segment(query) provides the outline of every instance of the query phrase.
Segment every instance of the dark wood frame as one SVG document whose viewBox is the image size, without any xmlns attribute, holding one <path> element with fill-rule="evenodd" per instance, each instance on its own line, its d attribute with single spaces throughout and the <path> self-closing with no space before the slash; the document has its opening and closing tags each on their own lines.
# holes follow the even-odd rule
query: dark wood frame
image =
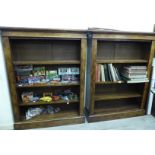
<svg viewBox="0 0 155 155">
<path fill-rule="evenodd" d="M 85 88 L 85 80 L 86 62 L 86 58 L 87 42 L 86 35 L 85 31 L 75 30 L 58 30 L 38 29 L 29 29 L 21 28 L 23 29 L 17 28 L 0 28 L 2 32 L 2 41 L 5 58 L 8 76 L 12 105 L 14 117 L 14 122 L 15 120 L 14 127 L 16 129 L 26 129 L 30 128 L 47 127 L 55 126 L 60 125 L 70 124 L 83 123 L 84 121 L 84 108 Z M 28 38 L 40 38 L 44 39 L 49 38 L 77 40 L 79 40 L 81 44 L 81 51 L 80 62 L 73 62 L 75 64 L 80 64 L 80 103 L 79 114 L 74 116 L 67 116 L 66 118 L 65 113 L 63 118 L 48 119 L 44 119 L 37 121 L 21 121 L 20 118 L 21 114 L 20 112 L 19 105 L 17 97 L 18 95 L 16 89 L 16 85 L 14 72 L 13 65 L 16 64 L 22 64 L 22 62 L 13 62 L 11 49 L 10 44 L 10 39 L 14 39 L 15 38 L 21 39 Z M 68 62 L 59 61 L 51 63 L 51 62 L 46 61 L 42 63 L 45 64 L 71 64 L 73 63 L 68 61 Z M 28 62 L 31 64 L 37 64 L 34 62 Z"/>
<path fill-rule="evenodd" d="M 150 53 L 148 53 L 147 70 L 148 74 L 148 78 L 150 79 L 151 73 L 151 68 L 152 60 L 154 55 L 155 47 L 155 35 L 150 33 L 135 33 L 116 31 L 117 32 L 95 31 L 92 30 L 93 35 L 92 40 L 91 62 L 91 87 L 90 100 L 90 104 L 89 109 L 86 109 L 88 122 L 92 122 L 99 121 L 115 119 L 120 118 L 130 117 L 144 115 L 145 113 L 145 107 L 147 99 L 148 91 L 149 87 L 149 83 L 145 83 L 140 107 L 135 109 L 130 110 L 130 109 L 122 111 L 115 111 L 107 113 L 102 112 L 98 113 L 94 113 L 95 107 L 95 86 L 98 85 L 119 84 L 116 82 L 95 82 L 96 72 L 96 64 L 99 63 L 120 63 L 118 64 L 125 63 L 130 63 L 134 64 L 135 62 L 136 64 L 143 63 L 147 63 L 145 62 L 131 60 L 129 61 L 124 60 L 110 61 L 97 61 L 97 48 L 98 42 L 99 40 L 106 41 L 150 41 L 151 43 Z M 119 96 L 116 96 L 116 99 L 119 99 Z M 128 96 L 123 97 L 128 99 Z M 108 98 L 109 101 L 109 99 L 111 100 L 113 98 Z"/>
</svg>

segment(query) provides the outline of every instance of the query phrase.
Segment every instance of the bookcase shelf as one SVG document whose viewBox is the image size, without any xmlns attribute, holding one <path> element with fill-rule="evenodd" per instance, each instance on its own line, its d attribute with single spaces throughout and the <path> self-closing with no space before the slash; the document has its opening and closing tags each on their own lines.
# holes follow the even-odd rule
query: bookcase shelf
<svg viewBox="0 0 155 155">
<path fill-rule="evenodd" d="M 100 64 L 105 63 L 128 63 L 126 64 L 132 63 L 130 64 L 136 63 L 134 64 L 139 63 L 146 63 L 149 61 L 141 59 L 136 59 L 138 60 L 97 60 L 96 62 Z"/>
<path fill-rule="evenodd" d="M 21 108 L 23 106 L 35 106 L 39 105 L 37 106 L 42 105 L 47 105 L 60 104 L 67 104 L 67 102 L 63 100 L 60 100 L 56 101 L 47 102 L 41 101 L 34 102 L 24 103 L 20 103 Z M 70 104 L 79 102 L 79 100 L 70 100 L 69 103 Z"/>
<path fill-rule="evenodd" d="M 109 84 L 121 84 L 126 82 L 122 81 L 101 81 L 99 82 L 95 82 L 96 85 Z"/>
<path fill-rule="evenodd" d="M 81 84 L 79 83 L 58 83 L 50 84 L 46 84 L 42 83 L 44 84 L 38 84 L 24 85 L 16 85 L 17 88 L 31 88 L 44 87 L 63 87 L 74 86 L 78 86 Z"/>
<path fill-rule="evenodd" d="M 3 46 L 7 69 L 13 112 L 15 122 L 14 125 L 14 129 L 24 129 L 42 127 L 58 126 L 59 125 L 71 124 L 84 123 L 84 107 L 85 85 L 86 57 L 87 46 L 86 31 L 57 30 L 27 29 L 22 29 L 2 28 L 2 38 Z M 35 116 L 28 120 L 26 120 L 27 113 L 31 110 L 37 110 L 37 108 L 41 110 L 45 110 L 46 115 L 41 113 L 39 116 Z M 50 99 L 51 99 L 53 95 L 58 98 L 59 96 L 61 99 L 57 101 L 47 102 L 40 101 L 36 102 L 30 102 L 30 97 L 34 99 L 39 99 L 43 97 Z M 71 74 L 71 68 L 75 69 L 79 68 L 79 71 L 72 71 L 78 76 L 72 76 L 75 74 Z M 62 73 L 60 76 L 60 70 L 64 71 L 65 76 L 62 79 Z M 68 81 L 68 82 L 73 81 L 73 83 L 62 83 L 57 81 Z M 69 100 L 69 104 L 63 100 L 66 98 L 70 99 Z M 61 110 L 57 112 L 53 109 L 58 108 Z M 77 100 L 73 100 L 70 98 L 80 98 Z M 50 80 L 54 80 L 50 83 L 45 83 Z M 66 74 L 66 68 L 68 69 Z M 66 75 L 69 73 L 71 75 Z"/>
<path fill-rule="evenodd" d="M 120 93 L 115 92 L 117 93 L 103 94 L 96 94 L 95 97 L 95 101 L 106 100 L 113 100 L 117 99 L 132 98 L 141 97 L 142 95 L 138 93 L 134 92 L 130 92 Z"/>
<path fill-rule="evenodd" d="M 59 60 L 55 61 L 54 60 L 52 61 L 14 61 L 13 64 L 16 65 L 53 65 L 58 64 L 56 65 L 65 64 L 80 64 L 80 61 L 78 60 L 63 60 L 59 61 L 61 60 L 57 61 Z"/>
<path fill-rule="evenodd" d="M 90 106 L 86 108 L 88 112 L 87 117 L 89 122 L 101 121 L 105 120 L 128 117 L 144 115 L 145 114 L 145 110 L 147 98 L 147 94 L 149 86 L 149 82 L 142 82 L 130 81 L 125 81 L 128 79 L 121 81 L 115 81 L 113 77 L 117 74 L 117 79 L 119 79 L 119 73 L 124 67 L 129 66 L 146 66 L 147 74 L 148 79 L 150 79 L 151 65 L 154 54 L 155 45 L 155 41 L 151 39 L 149 40 L 146 39 L 146 34 L 137 33 L 133 38 L 133 34 L 128 33 L 114 32 L 108 33 L 104 31 L 92 31 L 93 36 L 92 40 L 91 54 L 90 63 L 91 61 L 91 79 L 90 102 Z M 140 35 L 142 38 L 138 39 Z M 130 38 L 129 40 L 124 38 Z M 111 77 L 109 76 L 111 71 Z"/>
</svg>

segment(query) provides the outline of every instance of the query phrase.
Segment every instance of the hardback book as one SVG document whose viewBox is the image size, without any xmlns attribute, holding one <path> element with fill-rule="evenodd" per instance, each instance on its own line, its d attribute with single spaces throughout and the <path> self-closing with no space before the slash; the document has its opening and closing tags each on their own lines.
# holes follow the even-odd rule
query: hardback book
<svg viewBox="0 0 155 155">
<path fill-rule="evenodd" d="M 136 75 L 131 75 L 126 73 L 122 73 L 123 76 L 129 78 L 146 78 L 148 76 L 146 75 L 138 75 L 134 74 Z"/>
<path fill-rule="evenodd" d="M 107 66 L 108 70 L 109 80 L 112 81 L 113 81 L 112 74 L 111 76 L 110 64 L 107 64 L 108 68 Z"/>
<path fill-rule="evenodd" d="M 100 82 L 100 80 L 101 74 L 100 76 L 101 72 L 101 68 L 100 70 L 101 66 L 102 65 L 98 64 L 96 66 L 96 82 Z"/>
<path fill-rule="evenodd" d="M 104 69 L 104 65 L 101 65 L 101 81 L 105 81 L 105 76 Z"/>
<path fill-rule="evenodd" d="M 112 81 L 116 81 L 116 78 L 115 73 L 113 67 L 112 63 L 111 65 L 110 63 L 109 66 L 112 78 Z"/>
<path fill-rule="evenodd" d="M 105 81 L 109 81 L 109 74 L 108 76 L 109 72 L 108 74 L 108 68 L 107 64 L 104 64 L 104 69 L 105 77 Z"/>
<path fill-rule="evenodd" d="M 124 68 L 129 70 L 136 69 L 147 69 L 147 67 L 145 66 L 125 66 Z"/>
</svg>

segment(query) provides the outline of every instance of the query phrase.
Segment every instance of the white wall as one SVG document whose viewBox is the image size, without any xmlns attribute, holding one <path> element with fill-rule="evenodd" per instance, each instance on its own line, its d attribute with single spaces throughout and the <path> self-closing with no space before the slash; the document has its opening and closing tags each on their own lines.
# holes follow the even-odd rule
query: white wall
<svg viewBox="0 0 155 155">
<path fill-rule="evenodd" d="M 5 66 L 5 64 L 3 52 L 1 41 L 1 37 L 0 40 L 0 129 L 12 129 L 13 127 L 13 120 L 11 104 L 10 100 L 10 96 L 8 88 L 7 76 Z"/>
<path fill-rule="evenodd" d="M 86 29 L 89 27 L 99 27 L 106 28 L 123 30 L 128 31 L 141 31 L 152 32 L 153 28 L 153 24 L 155 24 L 155 17 L 154 0 L 79 0 L 75 1 L 71 0 L 43 0 L 45 1 L 39 0 L 0 0 L 0 26 L 30 27 L 56 28 Z M 0 44 L 0 107 L 0 128 L 8 127 L 13 121 L 10 102 L 9 97 L 7 81 L 5 67 L 3 57 L 3 53 Z"/>
</svg>

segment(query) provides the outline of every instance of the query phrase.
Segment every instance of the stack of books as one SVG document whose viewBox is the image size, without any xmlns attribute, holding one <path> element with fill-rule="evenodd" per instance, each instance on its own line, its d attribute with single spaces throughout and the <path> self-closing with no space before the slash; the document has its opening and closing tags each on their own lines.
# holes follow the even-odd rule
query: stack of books
<svg viewBox="0 0 155 155">
<path fill-rule="evenodd" d="M 122 75 L 124 80 L 128 83 L 136 83 L 149 82 L 148 78 L 147 77 L 147 70 L 146 66 L 126 66 L 123 68 Z"/>
<path fill-rule="evenodd" d="M 97 64 L 96 67 L 96 82 L 104 81 L 102 82 L 109 81 L 121 81 L 121 77 L 119 73 L 117 68 L 112 65 L 114 64 L 102 64 L 104 65 L 100 64 Z"/>
</svg>

